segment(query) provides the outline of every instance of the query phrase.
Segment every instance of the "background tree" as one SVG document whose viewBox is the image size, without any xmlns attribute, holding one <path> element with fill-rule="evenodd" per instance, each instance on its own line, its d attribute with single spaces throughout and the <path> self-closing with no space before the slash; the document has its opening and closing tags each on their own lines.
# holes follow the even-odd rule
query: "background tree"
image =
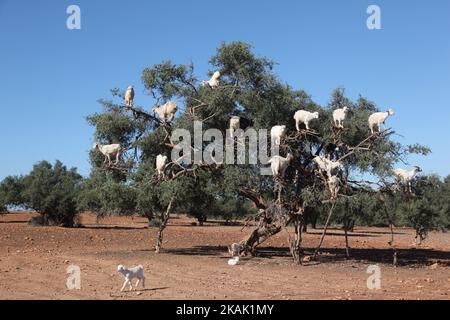
<svg viewBox="0 0 450 320">
<path fill-rule="evenodd" d="M 77 172 L 75 168 L 67 169 L 60 161 L 56 161 L 53 167 L 48 161 L 42 161 L 35 165 L 30 173 L 25 176 L 5 178 L 0 185 L 0 192 L 2 200 L 5 206 L 18 206 L 26 209 L 30 209 L 34 210 L 40 214 L 40 219 L 33 221 L 43 225 L 54 225 L 68 227 L 72 227 L 76 216 L 78 212 L 77 205 L 77 200 L 82 178 Z"/>
</svg>

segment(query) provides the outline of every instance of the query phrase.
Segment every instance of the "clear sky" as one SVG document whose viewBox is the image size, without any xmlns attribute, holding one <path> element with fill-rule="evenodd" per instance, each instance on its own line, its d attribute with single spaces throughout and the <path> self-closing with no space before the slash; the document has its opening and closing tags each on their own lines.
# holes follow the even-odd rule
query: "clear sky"
<svg viewBox="0 0 450 320">
<path fill-rule="evenodd" d="M 12 174 L 26 174 L 38 160 L 60 160 L 69 166 L 76 166 L 83 175 L 89 174 L 88 152 L 93 142 L 93 130 L 85 121 L 85 116 L 102 110 L 96 99 L 110 97 L 109 89 L 135 84 L 136 103 L 151 108 L 151 98 L 144 94 L 140 78 L 142 69 L 167 59 L 177 63 L 195 63 L 197 75 L 205 75 L 209 69 L 208 61 L 222 41 L 243 40 L 253 45 L 257 53 L 273 59 L 279 63 L 275 70 L 281 79 L 296 88 L 305 89 L 317 103 L 326 104 L 334 87 L 345 87 L 347 95 L 354 100 L 361 93 L 383 109 L 391 105 L 397 113 L 389 122 L 401 136 L 396 138 L 405 144 L 417 142 L 432 147 L 431 156 L 411 158 L 411 164 L 420 164 L 426 173 L 450 174 L 450 0 L 403 0 L 277 1 L 247 0 L 207 1 L 203 0 L 157 1 L 44 0 L 40 1 L 0 0 L 0 109 L 0 132 L 1 142 L 0 179 Z M 66 26 L 66 9 L 71 3 L 81 7 L 81 30 L 68 30 Z M 368 30 L 366 9 L 371 3 L 381 7 L 382 30 Z"/>
</svg>

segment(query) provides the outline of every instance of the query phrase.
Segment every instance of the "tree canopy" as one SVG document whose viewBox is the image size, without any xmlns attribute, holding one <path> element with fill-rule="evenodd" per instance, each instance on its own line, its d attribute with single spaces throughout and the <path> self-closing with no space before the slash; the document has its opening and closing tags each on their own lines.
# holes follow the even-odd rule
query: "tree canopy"
<svg viewBox="0 0 450 320">
<path fill-rule="evenodd" d="M 34 165 L 33 169 L 28 175 L 22 176 L 10 176 L 4 179 L 0 185 L 0 201 L 4 207 L 9 206 L 14 206 L 34 210 L 41 215 L 41 219 L 40 224 L 51 225 L 55 225 L 69 227 L 73 226 L 75 217 L 78 212 L 77 205 L 79 190 L 82 178 L 77 172 L 75 168 L 67 169 L 59 160 L 53 165 L 46 161 L 42 161 Z"/>
<path fill-rule="evenodd" d="M 325 176 L 318 171 L 313 160 L 316 155 L 341 163 L 339 198 L 332 201 L 335 208 L 334 219 L 373 222 L 378 220 L 372 212 L 380 212 L 376 201 L 368 208 L 365 203 L 393 183 L 392 170 L 397 163 L 407 163 L 408 155 L 413 153 L 426 155 L 431 150 L 421 145 L 402 145 L 394 139 L 395 131 L 389 128 L 372 135 L 367 124 L 369 115 L 381 109 L 373 102 L 361 96 L 355 102 L 346 97 L 344 89 L 338 88 L 332 92 L 329 102 L 325 107 L 315 103 L 305 91 L 293 88 L 280 80 L 274 71 L 274 62 L 267 58 L 255 55 L 250 45 L 242 42 L 222 43 L 210 60 L 211 74 L 202 77 L 197 75 L 193 64 L 177 65 L 168 60 L 144 69 L 141 78 L 149 97 L 148 106 L 123 106 L 124 90 L 112 89 L 112 98 L 99 100 L 104 110 L 88 117 L 89 123 L 95 127 L 95 139 L 104 144 L 119 143 L 128 150 L 119 166 L 106 167 L 102 164 L 103 156 L 97 152 L 91 152 L 92 171 L 89 179 L 84 183 L 82 207 L 102 213 L 124 213 L 137 211 L 151 220 L 157 213 L 163 221 L 168 208 L 189 213 L 202 219 L 207 215 L 228 210 L 250 214 L 247 198 L 252 201 L 257 213 L 254 218 L 260 221 L 259 230 L 275 228 L 270 232 L 262 232 L 267 236 L 296 221 L 304 225 L 307 211 L 328 212 L 331 200 Z M 164 180 L 156 177 L 155 170 L 155 157 L 160 154 L 170 157 L 178 141 L 172 141 L 172 133 L 179 128 L 194 134 L 194 121 L 201 121 L 203 130 L 216 129 L 225 137 L 231 116 L 237 116 L 249 120 L 253 129 L 269 129 L 276 125 L 286 125 L 287 133 L 280 146 L 280 155 L 291 153 L 295 156 L 282 180 L 261 174 L 261 168 L 267 167 L 267 163 L 251 163 L 248 156 L 242 164 L 233 165 L 196 163 L 188 165 L 172 162 L 167 166 Z M 180 107 L 175 121 L 168 123 L 149 111 L 153 104 L 159 105 L 169 101 L 176 101 Z M 296 131 L 293 114 L 300 109 L 319 113 L 319 120 L 311 122 L 311 130 Z M 332 118 L 333 110 L 345 106 L 350 109 L 343 130 L 335 128 Z M 217 70 L 221 75 L 219 88 L 214 89 L 200 85 L 201 80 L 211 76 Z M 253 242 L 243 241 L 252 248 L 263 241 L 261 233 Z M 212 141 L 202 141 L 202 149 L 206 148 Z M 373 183 L 361 180 L 360 176 L 369 177 Z M 418 222 L 415 218 L 407 221 L 414 226 Z M 247 148 L 252 142 L 244 139 Z"/>
</svg>

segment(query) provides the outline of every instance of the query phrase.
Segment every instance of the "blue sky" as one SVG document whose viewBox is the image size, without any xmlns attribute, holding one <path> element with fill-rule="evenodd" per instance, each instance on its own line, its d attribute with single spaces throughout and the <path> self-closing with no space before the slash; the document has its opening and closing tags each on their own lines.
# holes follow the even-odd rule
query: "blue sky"
<svg viewBox="0 0 450 320">
<path fill-rule="evenodd" d="M 450 0 L 386 1 L 345 0 L 335 1 L 258 1 L 254 0 L 208 1 L 203 0 L 179 1 L 106 1 L 94 0 L 84 1 L 44 0 L 40 1 L 0 0 L 0 61 L 1 119 L 0 132 L 2 148 L 0 164 L 0 180 L 9 174 L 26 174 L 36 161 L 59 159 L 69 166 L 76 166 L 83 175 L 89 174 L 88 152 L 93 142 L 93 130 L 85 121 L 85 116 L 102 110 L 96 99 L 108 98 L 110 89 L 134 84 L 136 88 L 136 103 L 150 108 L 152 101 L 144 93 L 140 78 L 142 69 L 166 59 L 179 63 L 194 62 L 197 75 L 202 76 L 209 70 L 208 61 L 222 41 L 242 40 L 251 43 L 257 53 L 275 60 L 278 64 L 275 70 L 281 79 L 296 88 L 305 89 L 317 103 L 326 104 L 334 87 L 345 87 L 348 96 L 355 100 L 361 93 L 383 109 L 391 105 L 397 113 L 389 122 L 401 136 L 396 138 L 405 144 L 417 142 L 431 147 L 433 152 L 429 157 L 411 157 L 411 164 L 421 164 L 425 173 L 450 174 L 450 124 Z M 368 30 L 366 26 L 367 8 L 371 3 L 381 7 L 382 30 Z M 66 9 L 71 3 L 81 7 L 81 30 L 67 30 L 66 25 Z"/>
</svg>

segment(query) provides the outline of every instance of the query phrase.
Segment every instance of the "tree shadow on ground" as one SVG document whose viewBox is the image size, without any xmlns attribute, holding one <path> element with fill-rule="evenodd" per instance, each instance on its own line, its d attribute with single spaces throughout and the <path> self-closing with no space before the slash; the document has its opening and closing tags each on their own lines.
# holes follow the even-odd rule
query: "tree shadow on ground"
<svg viewBox="0 0 450 320">
<path fill-rule="evenodd" d="M 358 230 L 357 233 L 363 234 L 367 234 L 384 235 L 391 235 L 391 232 L 389 231 L 378 231 L 362 230 Z M 396 231 L 395 230 L 394 235 L 407 235 L 408 233 Z"/>
<path fill-rule="evenodd" d="M 348 260 L 345 255 L 345 248 L 322 248 L 315 262 L 324 263 L 329 263 L 347 261 L 374 263 L 392 264 L 393 254 L 393 250 L 389 248 L 383 249 L 350 249 L 350 257 Z M 450 251 L 442 251 L 431 249 L 422 249 L 413 248 L 409 249 L 397 249 L 398 265 L 400 266 L 429 265 L 438 262 L 444 266 L 450 266 Z M 226 246 L 196 246 L 188 248 L 165 249 L 161 252 L 177 255 L 217 256 L 222 255 L 223 259 L 229 259 L 229 256 L 223 256 L 227 251 Z M 257 257 L 264 258 L 273 258 L 278 257 L 291 258 L 289 248 L 269 247 L 261 247 L 257 249 Z M 303 250 L 306 255 L 312 255 L 315 249 L 316 248 L 304 248 Z"/>
<path fill-rule="evenodd" d="M 361 232 L 357 231 L 359 232 L 348 232 L 348 237 L 379 237 L 382 235 L 366 233 Z M 327 231 L 326 234 L 326 236 L 345 236 L 345 234 L 343 230 L 342 233 L 332 232 L 331 232 Z M 322 234 L 322 230 L 320 229 L 315 229 L 315 232 L 309 231 L 308 230 L 307 234 L 312 235 L 320 235 Z"/>
<path fill-rule="evenodd" d="M 28 220 L 14 220 L 10 221 L 0 221 L 0 224 L 27 224 L 28 222 Z"/>
<path fill-rule="evenodd" d="M 228 252 L 228 250 L 226 246 L 193 246 L 195 247 L 183 248 L 174 248 L 162 249 L 161 252 L 178 255 L 189 255 L 210 256 L 214 256 L 221 255 Z"/>
<path fill-rule="evenodd" d="M 227 224 L 219 222 L 207 222 L 202 225 L 203 226 L 200 225 L 196 222 L 190 222 L 192 223 L 187 223 L 173 224 L 169 223 L 168 226 L 171 227 L 196 227 L 215 227 L 213 228 L 222 227 L 243 227 L 244 225 L 243 223 Z"/>
<path fill-rule="evenodd" d="M 82 225 L 77 228 L 83 229 L 102 230 L 143 230 L 148 228 L 145 226 L 141 227 L 135 226 L 127 226 L 107 225 Z"/>
<path fill-rule="evenodd" d="M 350 258 L 347 259 L 345 253 L 345 248 L 322 248 L 319 255 L 317 256 L 316 261 L 323 263 L 350 261 L 377 263 L 392 264 L 393 258 L 393 249 L 388 248 L 382 249 L 374 249 L 376 248 L 365 249 L 357 248 L 353 249 L 349 248 L 350 254 Z M 442 251 L 431 249 L 410 248 L 412 249 L 397 249 L 398 266 L 430 265 L 438 261 L 441 265 L 450 266 L 450 251 Z M 258 250 L 258 256 L 265 258 L 280 257 L 290 257 L 290 251 L 286 248 L 263 247 Z M 307 255 L 313 255 L 315 248 L 303 248 L 303 252 Z"/>
</svg>

